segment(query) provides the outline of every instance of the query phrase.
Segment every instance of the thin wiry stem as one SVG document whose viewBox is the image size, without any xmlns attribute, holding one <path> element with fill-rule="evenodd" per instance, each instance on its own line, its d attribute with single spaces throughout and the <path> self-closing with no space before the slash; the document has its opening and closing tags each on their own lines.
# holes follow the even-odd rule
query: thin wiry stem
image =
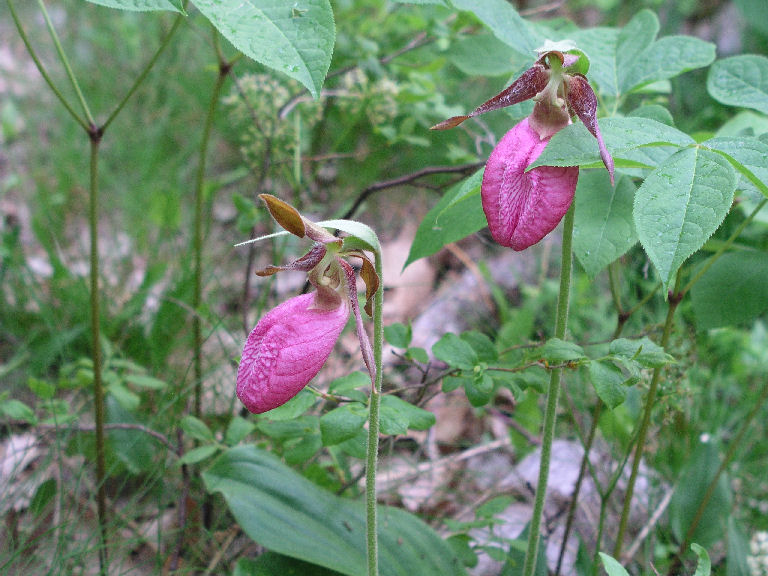
<svg viewBox="0 0 768 576">
<path fill-rule="evenodd" d="M 90 125 L 75 111 L 53 81 L 34 50 L 16 12 L 15 7 L 12 0 L 7 0 L 8 6 L 17 29 L 22 40 L 29 54 L 47 85 L 72 117 L 83 129 L 88 130 Z"/>
<path fill-rule="evenodd" d="M 375 257 L 375 267 L 380 283 L 374 298 L 374 362 L 376 369 L 374 382 L 369 401 L 369 430 L 367 448 L 366 473 L 367 549 L 367 558 L 368 576 L 378 576 L 377 502 L 376 493 L 376 471 L 378 456 L 379 434 L 379 409 L 381 397 L 382 379 L 383 321 L 383 288 L 382 261 L 381 254 L 377 253 Z"/>
<path fill-rule="evenodd" d="M 554 438 L 557 410 L 561 381 L 561 368 L 552 370 L 547 395 L 547 402 L 545 412 L 538 482 L 535 497 L 533 514 L 529 527 L 529 536 L 523 572 L 523 576 L 533 576 L 536 565 L 540 536 L 540 529 L 547 489 L 552 445 Z M 564 219 L 561 265 L 560 285 L 556 316 L 555 338 L 564 339 L 567 327 L 572 267 L 572 245 L 574 222 L 574 208 L 572 204 Z"/>
</svg>

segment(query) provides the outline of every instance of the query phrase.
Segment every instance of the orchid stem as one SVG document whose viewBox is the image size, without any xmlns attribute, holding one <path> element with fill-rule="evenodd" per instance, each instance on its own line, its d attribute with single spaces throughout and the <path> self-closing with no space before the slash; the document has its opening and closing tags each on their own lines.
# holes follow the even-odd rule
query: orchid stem
<svg viewBox="0 0 768 576">
<path fill-rule="evenodd" d="M 371 391 L 369 405 L 369 430 L 367 448 L 366 479 L 367 562 L 368 576 L 378 576 L 377 502 L 376 493 L 376 470 L 378 457 L 379 435 L 379 409 L 381 396 L 382 380 L 383 322 L 382 318 L 383 298 L 383 288 L 380 287 L 375 295 L 374 306 L 374 362 L 376 370 L 373 387 Z M 375 270 L 380 282 L 383 287 L 382 265 L 381 253 L 376 252 L 375 257 Z"/>
<path fill-rule="evenodd" d="M 561 379 L 561 368 L 554 368 L 551 373 L 545 413 L 538 482 L 535 497 L 533 514 L 529 527 L 529 536 L 523 572 L 523 576 L 532 576 L 536 567 L 540 537 L 540 529 L 547 488 L 552 446 L 554 438 L 558 401 Z M 555 330 L 554 338 L 564 339 L 567 325 L 572 266 L 572 243 L 574 223 L 574 208 L 572 204 L 564 219 L 559 297 L 557 306 Z"/>
</svg>

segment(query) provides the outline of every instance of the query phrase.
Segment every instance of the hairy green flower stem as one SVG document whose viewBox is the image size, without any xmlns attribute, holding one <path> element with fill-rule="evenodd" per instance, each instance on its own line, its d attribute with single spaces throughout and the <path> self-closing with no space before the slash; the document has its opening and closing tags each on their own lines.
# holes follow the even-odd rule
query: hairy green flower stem
<svg viewBox="0 0 768 576">
<path fill-rule="evenodd" d="M 377 502 L 376 493 L 376 472 L 378 456 L 379 436 L 379 412 L 382 384 L 383 319 L 382 313 L 383 303 L 383 270 L 381 253 L 377 252 L 375 256 L 375 271 L 379 279 L 379 287 L 374 298 L 374 362 L 376 370 L 375 377 L 369 400 L 369 423 L 366 465 L 366 495 L 367 559 L 368 576 L 378 576 Z"/>
<path fill-rule="evenodd" d="M 101 126 L 96 123 L 53 25 L 43 0 L 38 0 L 38 4 L 60 60 L 72 85 L 83 112 L 84 117 L 79 114 L 63 95 L 50 76 L 37 55 L 18 17 L 12 0 L 6 1 L 22 41 L 41 75 L 48 86 L 74 120 L 84 129 L 90 142 L 89 201 L 90 268 L 89 275 L 93 377 L 96 462 L 97 512 L 100 538 L 99 555 L 100 574 L 107 575 L 109 568 L 107 551 L 108 547 L 107 531 L 105 429 L 104 389 L 101 371 L 102 367 L 100 321 L 99 270 L 100 266 L 99 251 L 98 221 L 99 205 L 98 166 L 100 145 L 106 129 L 141 84 L 164 50 L 183 19 L 182 15 L 177 16 L 172 27 L 151 59 L 137 78 L 125 96 Z"/>
<path fill-rule="evenodd" d="M 533 515 L 529 525 L 529 537 L 522 576 L 532 576 L 536 567 L 540 537 L 540 529 L 546 495 L 552 448 L 554 437 L 558 402 L 561 380 L 561 368 L 556 368 L 551 371 L 544 421 L 538 482 L 535 495 Z M 572 204 L 564 218 L 559 295 L 556 314 L 554 338 L 565 339 L 569 307 L 569 300 L 572 269 L 572 245 L 574 222 L 574 207 Z"/>
</svg>

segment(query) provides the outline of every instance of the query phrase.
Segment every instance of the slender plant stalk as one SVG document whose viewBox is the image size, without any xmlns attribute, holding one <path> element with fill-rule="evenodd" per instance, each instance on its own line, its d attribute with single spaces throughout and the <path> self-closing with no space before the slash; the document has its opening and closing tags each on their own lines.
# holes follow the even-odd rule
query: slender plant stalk
<svg viewBox="0 0 768 576">
<path fill-rule="evenodd" d="M 651 416 L 663 369 L 660 365 L 654 369 L 650 386 L 646 397 L 643 416 L 637 439 L 633 460 L 632 469 L 625 496 L 618 533 L 613 553 L 614 558 L 619 559 L 620 557 L 631 508 L 631 503 L 648 432 L 650 428 Z M 682 298 L 679 292 L 680 282 L 680 274 L 678 270 L 674 291 L 669 296 L 669 304 L 665 323 L 660 344 L 666 349 L 672 330 L 675 312 Z"/>
<path fill-rule="evenodd" d="M 529 537 L 523 572 L 523 576 L 532 576 L 535 570 L 540 538 L 540 530 L 547 487 L 551 456 L 551 452 L 555 429 L 556 417 L 561 380 L 561 368 L 554 368 L 551 373 L 547 396 L 547 402 L 545 412 L 538 482 L 535 497 L 533 514 L 529 527 Z M 572 244 L 574 221 L 574 208 L 572 204 L 564 219 L 559 297 L 557 306 L 555 330 L 555 338 L 564 339 L 567 326 L 572 265 Z"/>
<path fill-rule="evenodd" d="M 374 308 L 374 362 L 376 369 L 374 385 L 371 391 L 369 403 L 369 430 L 367 447 L 366 476 L 367 566 L 369 576 L 378 576 L 377 502 L 376 493 L 376 470 L 378 457 L 379 435 L 379 409 L 381 396 L 382 380 L 383 322 L 382 310 L 383 306 L 383 288 L 382 261 L 380 253 L 375 254 L 375 267 L 379 280 L 379 290 L 375 293 Z"/>
<path fill-rule="evenodd" d="M 43 0 L 38 0 L 38 4 L 40 8 L 50 35 L 53 41 L 60 60 L 63 66 L 75 92 L 88 124 L 94 126 L 95 122 L 88 105 L 66 55 L 50 18 Z"/>
<path fill-rule="evenodd" d="M 99 148 L 102 134 L 100 130 L 95 130 L 90 135 L 90 181 L 89 204 L 90 248 L 90 294 L 94 405 L 96 441 L 96 458 L 97 510 L 100 535 L 99 558 L 101 574 L 108 574 L 106 489 L 105 485 L 106 471 L 104 422 L 105 424 L 104 391 L 101 372 L 102 362 L 100 339 L 99 257 L 98 212 L 98 170 Z"/>
<path fill-rule="evenodd" d="M 24 42 L 26 49 L 49 88 L 76 122 L 85 130 L 89 130 L 89 125 L 73 108 L 53 81 L 33 48 L 16 12 L 15 7 L 12 0 L 6 0 L 16 27 L 23 42 Z"/>
</svg>

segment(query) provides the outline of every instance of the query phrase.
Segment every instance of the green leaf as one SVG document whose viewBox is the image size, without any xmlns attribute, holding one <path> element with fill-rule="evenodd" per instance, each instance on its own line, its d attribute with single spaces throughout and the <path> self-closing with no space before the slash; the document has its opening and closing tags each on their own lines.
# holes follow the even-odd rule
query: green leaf
<svg viewBox="0 0 768 576">
<path fill-rule="evenodd" d="M 316 395 L 305 388 L 298 394 L 283 405 L 269 411 L 268 418 L 273 421 L 292 420 L 304 414 L 308 409 L 314 405 L 317 399 Z"/>
<path fill-rule="evenodd" d="M 408 416 L 400 410 L 395 405 L 389 404 L 385 406 L 383 402 L 384 398 L 382 398 L 382 405 L 380 411 L 380 429 L 382 434 L 393 436 L 406 434 L 408 429 Z"/>
<path fill-rule="evenodd" d="M 29 511 L 36 517 L 38 517 L 47 510 L 48 505 L 52 503 L 57 492 L 57 484 L 55 478 L 49 478 L 40 484 L 36 490 L 29 504 Z"/>
<path fill-rule="evenodd" d="M 471 378 L 463 376 L 447 376 L 443 378 L 442 387 L 442 392 L 447 393 L 453 391 L 465 386 L 469 380 L 471 384 Z"/>
<path fill-rule="evenodd" d="M 564 341 L 557 338 L 551 338 L 544 345 L 537 349 L 536 356 L 552 364 L 558 364 L 573 361 L 577 361 L 586 358 L 584 351 L 580 346 L 572 342 Z"/>
<path fill-rule="evenodd" d="M 642 147 L 677 146 L 685 146 L 695 143 L 691 137 L 671 126 L 646 118 L 602 118 L 599 123 L 604 140 L 616 163 L 616 167 L 638 165 L 633 152 Z M 580 122 L 567 126 L 554 135 L 538 159 L 529 166 L 527 171 L 539 165 L 558 166 L 586 166 L 591 165 L 602 167 L 596 140 Z"/>
<path fill-rule="evenodd" d="M 520 67 L 521 60 L 517 52 L 512 51 L 509 46 L 501 41 L 491 34 L 477 34 L 462 38 L 452 44 L 446 54 L 450 61 L 465 74 L 472 76 L 499 76 L 503 75 L 510 76 Z"/>
<path fill-rule="evenodd" d="M 353 576 L 366 573 L 365 528 L 365 511 L 362 503 L 339 497 L 320 488 L 281 462 L 278 458 L 251 445 L 234 447 L 225 452 L 202 474 L 208 492 L 221 492 L 237 522 L 254 541 L 271 550 Z M 379 506 L 379 559 L 381 576 L 400 576 L 404 574 L 417 574 L 421 576 L 457 576 L 465 574 L 460 562 L 446 543 L 427 524 L 403 510 Z"/>
<path fill-rule="evenodd" d="M 229 446 L 233 446 L 239 443 L 253 431 L 256 426 L 252 422 L 238 416 L 235 416 L 230 422 L 225 433 L 224 442 Z"/>
<path fill-rule="evenodd" d="M 750 321 L 768 310 L 768 253 L 753 251 L 740 251 L 723 254 L 692 287 L 691 293 L 697 328 L 707 329 L 743 323 Z"/>
<path fill-rule="evenodd" d="M 698 555 L 698 561 L 696 570 L 693 576 L 710 576 L 711 570 L 711 562 L 707 552 L 703 547 L 695 543 L 691 543 L 691 549 Z"/>
<path fill-rule="evenodd" d="M 664 349 L 653 342 L 648 337 L 644 337 L 638 340 L 633 340 L 622 338 L 614 340 L 609 344 L 609 354 L 628 360 L 632 360 L 637 362 L 642 366 L 646 368 L 655 368 L 664 366 L 675 361 L 673 357 L 665 352 Z"/>
<path fill-rule="evenodd" d="M 124 429 L 116 429 L 108 431 L 107 440 L 109 446 L 131 473 L 136 474 L 153 468 L 155 464 L 154 457 L 157 451 L 156 442 L 152 437 L 140 430 Z M 116 397 L 110 394 L 106 396 L 105 402 L 106 414 L 106 422 L 110 424 L 116 423 L 143 424 L 132 411 L 126 410 Z"/>
<path fill-rule="evenodd" d="M 737 180 L 735 169 L 720 155 L 708 150 L 699 148 L 686 148 L 675 153 L 647 177 L 635 194 L 634 215 L 636 229 L 641 243 L 660 276 L 666 292 L 683 262 L 701 247 L 720 225 L 730 209 Z"/>
<path fill-rule="evenodd" d="M 476 566 L 478 563 L 478 556 L 470 544 L 473 540 L 468 534 L 456 534 L 447 538 L 446 542 L 448 543 L 457 557 L 461 559 L 462 563 L 466 566 L 471 568 Z"/>
<path fill-rule="evenodd" d="M 629 576 L 629 574 L 623 566 L 616 560 L 610 556 L 604 553 L 600 552 L 599 555 L 608 576 Z"/>
<path fill-rule="evenodd" d="M 248 558 L 239 558 L 232 576 L 335 576 L 339 573 L 317 565 L 308 563 L 291 557 L 268 551 L 254 559 Z"/>
<path fill-rule="evenodd" d="M 426 5 L 431 4 L 443 6 L 447 6 L 446 0 L 391 0 L 396 3 Z"/>
<path fill-rule="evenodd" d="M 319 417 L 312 415 L 305 415 L 292 420 L 279 421 L 261 420 L 257 421 L 257 427 L 261 432 L 270 437 L 280 440 L 287 440 L 293 438 L 299 438 L 319 431 Z"/>
<path fill-rule="evenodd" d="M 8 399 L 0 401 L 0 414 L 8 418 L 32 424 L 37 424 L 37 419 L 33 410 L 33 409 L 24 403 L 16 399 Z"/>
<path fill-rule="evenodd" d="M 352 239 L 356 239 L 363 246 L 354 246 L 354 248 L 361 248 L 379 254 L 381 253 L 381 247 L 377 236 L 372 228 L 361 222 L 351 220 L 337 219 L 322 221 L 317 223 L 318 225 L 326 228 L 339 230 L 348 234 Z M 349 248 L 350 238 L 346 238 L 344 247 Z"/>
<path fill-rule="evenodd" d="M 407 348 L 411 342 L 412 334 L 410 325 L 407 326 L 401 323 L 394 323 L 384 327 L 384 338 L 389 344 L 396 348 Z"/>
<path fill-rule="evenodd" d="M 726 158 L 740 174 L 758 189 L 764 195 L 768 198 L 768 145 L 755 137 L 743 136 L 739 137 L 719 137 L 705 141 L 701 145 L 724 154 Z"/>
<path fill-rule="evenodd" d="M 750 542 L 739 522 L 731 515 L 728 520 L 727 539 L 727 543 L 726 576 L 750 576 L 750 571 L 747 563 L 747 559 L 750 549 Z"/>
<path fill-rule="evenodd" d="M 612 410 L 623 403 L 626 398 L 626 394 L 625 379 L 621 371 L 614 364 L 607 362 L 593 360 L 589 365 L 589 372 L 591 381 L 599 398 Z"/>
<path fill-rule="evenodd" d="M 471 12 L 494 33 L 497 38 L 523 55 L 533 60 L 536 48 L 542 44 L 543 40 L 527 23 L 507 0 L 450 0 L 451 4 L 457 9 Z"/>
<path fill-rule="evenodd" d="M 172 11 L 184 13 L 181 0 L 88 0 L 89 2 L 103 6 L 113 8 L 132 11 Z"/>
<path fill-rule="evenodd" d="M 138 387 L 155 390 L 161 390 L 167 387 L 167 382 L 150 376 L 139 374 L 129 374 L 124 377 L 125 381 Z"/>
<path fill-rule="evenodd" d="M 475 352 L 480 362 L 491 363 L 498 361 L 498 353 L 495 345 L 491 339 L 486 334 L 476 331 L 466 331 L 461 333 L 460 338 L 469 344 Z"/>
<path fill-rule="evenodd" d="M 482 179 L 482 171 L 478 171 L 467 179 L 449 189 L 439 202 L 432 208 L 422 220 L 418 228 L 406 262 L 404 268 L 416 260 L 436 253 L 447 244 L 457 241 L 487 226 L 487 221 L 481 205 L 480 190 Z"/>
<path fill-rule="evenodd" d="M 219 450 L 219 446 L 210 444 L 194 448 L 186 453 L 178 460 L 178 464 L 194 464 L 202 461 L 214 455 Z"/>
<path fill-rule="evenodd" d="M 486 372 L 482 371 L 474 374 L 472 378 L 466 378 L 464 382 L 465 393 L 471 405 L 475 407 L 480 407 L 489 403 L 493 396 L 495 382 L 492 377 Z"/>
<path fill-rule="evenodd" d="M 354 437 L 363 427 L 367 419 L 367 410 L 361 403 L 349 403 L 332 410 L 323 415 L 320 419 L 320 429 L 322 441 L 324 446 L 332 446 Z"/>
<path fill-rule="evenodd" d="M 710 65 L 715 59 L 715 45 L 692 36 L 669 36 L 661 39 L 648 46 L 644 52 L 633 61 L 632 65 L 627 67 L 624 74 L 620 68 L 619 86 L 622 93 L 626 94 L 636 90 L 641 87 L 658 81 L 673 78 L 685 72 Z"/>
<path fill-rule="evenodd" d="M 752 108 L 768 115 L 768 58 L 756 55 L 738 55 L 715 62 L 710 69 L 707 81 L 707 89 L 713 98 L 726 105 Z"/>
<path fill-rule="evenodd" d="M 218 0 L 197 0 L 193 3 L 200 11 L 233 46 L 252 59 L 271 68 L 284 73 L 302 83 L 315 98 L 319 97 L 324 80 L 329 68 L 335 40 L 335 26 L 332 9 L 329 0 L 298 0 L 294 2 L 276 2 L 272 0 L 246 0 L 235 2 L 222 2 Z"/>
<path fill-rule="evenodd" d="M 31 391 L 40 399 L 49 400 L 55 396 L 56 389 L 55 385 L 47 381 L 32 377 L 30 377 L 27 383 Z"/>
<path fill-rule="evenodd" d="M 453 333 L 446 333 L 440 340 L 433 345 L 432 351 L 436 358 L 444 362 L 450 367 L 471 370 L 478 362 L 478 357 L 472 346 Z"/>
<path fill-rule="evenodd" d="M 569 35 L 590 57 L 590 66 L 589 77 L 590 81 L 596 84 L 600 93 L 616 97 L 619 93 L 617 82 L 616 59 L 619 30 L 615 28 L 600 27 L 575 31 Z"/>
<path fill-rule="evenodd" d="M 606 266 L 627 252 L 637 241 L 632 212 L 636 188 L 630 178 L 620 176 L 617 181 L 615 187 L 611 185 L 607 171 L 590 171 L 580 175 L 575 196 L 575 207 L 573 241 L 574 253 L 588 275 L 593 278 Z"/>
<path fill-rule="evenodd" d="M 203 442 L 214 442 L 214 437 L 212 432 L 209 428 L 203 421 L 191 415 L 187 415 L 182 418 L 180 425 L 182 429 L 187 435 L 196 440 Z"/>
<path fill-rule="evenodd" d="M 425 349 L 418 347 L 411 347 L 406 350 L 405 356 L 409 359 L 422 364 L 427 364 L 429 361 L 429 357 Z"/>
<path fill-rule="evenodd" d="M 699 443 L 690 455 L 686 469 L 680 475 L 669 506 L 670 527 L 676 539 L 682 542 L 688 531 L 702 501 L 720 465 L 720 458 L 716 445 L 712 442 Z M 710 499 L 690 539 L 704 546 L 710 546 L 721 539 L 725 530 L 726 522 L 730 514 L 732 495 L 727 474 L 722 474 Z"/>
<path fill-rule="evenodd" d="M 385 410 L 389 411 L 393 411 L 403 415 L 406 423 L 407 429 L 418 430 L 426 430 L 435 424 L 436 420 L 435 415 L 431 412 L 416 406 L 396 396 L 387 394 L 383 396 L 381 400 L 381 405 L 382 417 Z"/>
</svg>

